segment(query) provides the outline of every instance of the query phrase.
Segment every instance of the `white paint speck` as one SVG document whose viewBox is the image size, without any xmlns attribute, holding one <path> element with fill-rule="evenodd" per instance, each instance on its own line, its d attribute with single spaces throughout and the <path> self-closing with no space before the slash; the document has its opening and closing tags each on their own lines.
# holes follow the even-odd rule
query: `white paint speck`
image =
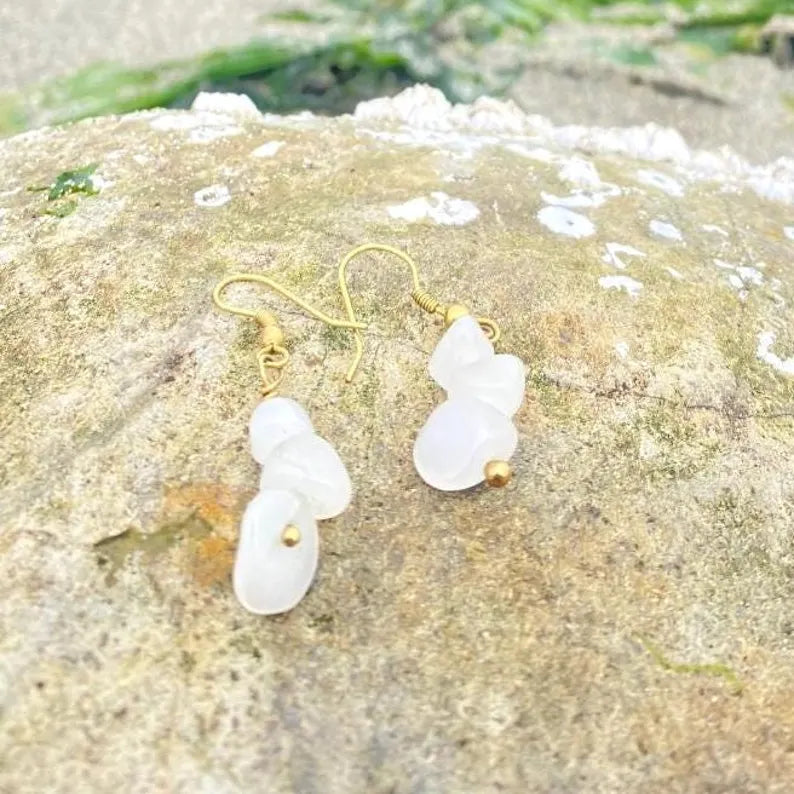
<svg viewBox="0 0 794 794">
<path fill-rule="evenodd" d="M 605 289 L 613 289 L 624 290 L 633 298 L 637 298 L 643 287 L 642 283 L 627 276 L 603 276 L 599 278 L 599 284 Z"/>
<path fill-rule="evenodd" d="M 766 331 L 759 334 L 758 338 L 757 355 L 758 358 L 784 374 L 794 376 L 794 355 L 784 360 L 771 351 L 771 346 L 775 343 L 776 335 L 773 331 Z"/>
<path fill-rule="evenodd" d="M 794 240 L 794 226 L 785 226 L 783 230 L 786 237 L 791 240 Z"/>
<path fill-rule="evenodd" d="M 615 344 L 614 348 L 618 356 L 622 359 L 627 359 L 629 355 L 629 346 L 627 342 L 623 341 L 620 341 Z"/>
<path fill-rule="evenodd" d="M 559 171 L 559 178 L 580 187 L 591 187 L 593 188 L 601 186 L 601 180 L 596 168 L 591 162 L 580 157 L 575 156 L 568 159 Z"/>
<path fill-rule="evenodd" d="M 441 225 L 464 225 L 474 220 L 479 216 L 480 212 L 476 205 L 469 201 L 450 197 L 445 192 L 438 191 L 431 193 L 430 201 L 424 197 L 413 199 L 403 204 L 390 206 L 386 209 L 392 218 L 413 222 L 429 219 Z"/>
<path fill-rule="evenodd" d="M 703 230 L 709 232 L 719 234 L 725 237 L 729 236 L 728 232 L 719 226 L 711 224 L 703 224 L 702 227 Z"/>
<path fill-rule="evenodd" d="M 265 143 L 255 149 L 251 153 L 252 156 L 258 158 L 267 158 L 275 156 L 281 148 L 285 145 L 284 141 L 273 140 Z"/>
<path fill-rule="evenodd" d="M 683 238 L 681 233 L 677 227 L 669 223 L 655 219 L 650 221 L 649 225 L 649 229 L 651 233 L 657 236 L 676 241 L 681 241 Z"/>
<path fill-rule="evenodd" d="M 732 287 L 737 290 L 738 297 L 741 301 L 745 301 L 749 294 L 744 282 L 738 275 L 732 273 L 728 275 L 727 280 Z"/>
<path fill-rule="evenodd" d="M 684 194 L 684 189 L 680 183 L 668 175 L 656 170 L 650 170 L 642 169 L 637 174 L 638 180 L 643 184 L 657 188 L 674 197 L 682 197 Z"/>
<path fill-rule="evenodd" d="M 621 259 L 621 255 L 645 257 L 645 254 L 634 247 L 613 242 L 606 244 L 607 251 L 602 258 L 604 262 L 620 269 L 625 269 L 628 265 Z"/>
<path fill-rule="evenodd" d="M 641 431 L 639 447 L 638 448 L 638 453 L 641 460 L 650 460 L 658 457 L 660 451 L 657 443 L 646 431 Z"/>
<path fill-rule="evenodd" d="M 208 208 L 215 208 L 223 206 L 231 200 L 231 194 L 226 186 L 218 184 L 207 187 L 197 191 L 194 194 L 194 200 L 197 206 Z"/>
<path fill-rule="evenodd" d="M 135 154 L 132 159 L 139 165 L 144 166 L 148 164 L 150 158 L 144 154 Z"/>
<path fill-rule="evenodd" d="M 677 270 L 672 267 L 668 266 L 664 268 L 668 274 L 673 278 L 677 280 L 684 280 L 684 276 Z"/>
<path fill-rule="evenodd" d="M 737 271 L 742 281 L 745 285 L 750 284 L 757 286 L 762 286 L 764 279 L 763 274 L 755 268 L 746 266 L 738 266 Z"/>
<path fill-rule="evenodd" d="M 201 111 L 227 114 L 237 116 L 246 116 L 252 118 L 261 118 L 260 112 L 249 96 L 240 94 L 219 92 L 200 92 L 196 97 L 191 107 L 192 111 Z"/>
<path fill-rule="evenodd" d="M 755 286 L 762 286 L 764 282 L 764 278 L 763 273 L 754 267 L 746 266 L 737 266 L 719 259 L 714 258 L 713 262 L 715 266 L 723 270 L 731 271 L 727 276 L 727 281 L 733 288 L 737 290 L 740 300 L 744 301 L 748 296 L 748 287 Z M 758 264 L 763 268 L 763 263 Z"/>
<path fill-rule="evenodd" d="M 553 232 L 576 238 L 582 238 L 594 234 L 595 226 L 587 217 L 563 207 L 547 206 L 538 211 L 537 218 L 541 223 Z"/>
</svg>

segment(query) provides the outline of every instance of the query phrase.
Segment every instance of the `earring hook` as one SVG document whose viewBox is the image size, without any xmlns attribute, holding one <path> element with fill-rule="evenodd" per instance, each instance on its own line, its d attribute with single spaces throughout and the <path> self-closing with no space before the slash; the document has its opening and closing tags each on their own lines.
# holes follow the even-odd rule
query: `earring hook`
<svg viewBox="0 0 794 794">
<path fill-rule="evenodd" d="M 333 318 L 316 308 L 270 277 L 255 273 L 239 273 L 227 276 L 218 283 L 214 289 L 212 295 L 214 303 L 221 309 L 230 313 L 251 318 L 260 321 L 267 313 L 234 306 L 222 298 L 222 294 L 227 287 L 234 283 L 259 283 L 264 284 L 283 297 L 291 301 L 314 318 L 332 327 L 363 330 L 367 328 L 366 324 L 359 322 L 352 317 L 350 321 Z M 273 323 L 265 321 L 265 326 Z"/>
<path fill-rule="evenodd" d="M 344 256 L 340 262 L 338 270 L 339 285 L 346 311 L 351 322 L 356 322 L 356 317 L 352 303 L 347 282 L 347 266 L 357 256 L 368 251 L 379 251 L 391 254 L 402 260 L 411 270 L 413 288 L 410 294 L 415 303 L 426 312 L 444 317 L 445 325 L 449 325 L 461 316 L 469 313 L 468 309 L 461 304 L 453 304 L 445 306 L 428 292 L 422 289 L 417 265 L 407 253 L 391 245 L 376 243 L 366 243 L 353 249 Z M 363 336 L 357 327 L 354 331 L 355 352 L 352 363 L 346 375 L 346 382 L 351 382 L 360 364 L 363 354 Z M 493 320 L 483 317 L 477 319 L 480 325 L 493 343 L 497 342 L 501 335 L 499 327 Z"/>
<path fill-rule="evenodd" d="M 263 392 L 265 397 L 275 391 L 283 379 L 283 370 L 290 358 L 289 353 L 282 345 L 284 337 L 273 314 L 266 311 L 259 311 L 233 305 L 223 298 L 223 292 L 230 285 L 236 283 L 258 283 L 266 286 L 304 310 L 307 314 L 331 327 L 352 329 L 357 334 L 368 327 L 353 317 L 348 321 L 331 317 L 310 304 L 270 277 L 255 273 L 239 273 L 227 276 L 216 285 L 212 294 L 213 301 L 218 308 L 229 313 L 254 319 L 263 329 L 263 347 L 257 352 L 257 360 L 264 385 Z M 271 369 L 277 372 L 276 377 L 268 377 Z"/>
</svg>

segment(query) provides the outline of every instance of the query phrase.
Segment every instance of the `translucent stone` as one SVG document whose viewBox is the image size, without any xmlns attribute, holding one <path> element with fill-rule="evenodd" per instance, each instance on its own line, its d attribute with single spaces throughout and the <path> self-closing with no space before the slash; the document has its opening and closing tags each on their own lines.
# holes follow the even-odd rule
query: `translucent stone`
<svg viewBox="0 0 794 794">
<path fill-rule="evenodd" d="M 249 426 L 252 457 L 260 464 L 264 464 L 272 450 L 288 438 L 312 430 L 311 420 L 305 410 L 294 400 L 282 397 L 271 397 L 259 403 L 253 412 Z"/>
<path fill-rule="evenodd" d="M 478 399 L 468 396 L 458 396 L 445 401 L 433 411 L 418 435 L 414 447 L 414 461 L 417 471 L 425 482 L 435 488 L 445 491 L 455 491 L 472 487 L 483 481 L 485 465 L 492 460 L 508 460 L 514 452 L 518 441 L 517 432 L 511 420 L 491 405 Z"/>
<path fill-rule="evenodd" d="M 245 609 L 256 614 L 269 615 L 288 611 L 297 605 L 308 591 L 314 577 L 318 562 L 319 544 L 317 527 L 308 506 L 298 495 L 282 490 L 263 490 L 250 502 L 244 513 L 233 573 L 233 588 L 238 599 Z M 297 545 L 287 546 L 282 542 L 282 533 L 289 524 L 297 527 L 301 536 Z"/>
<path fill-rule="evenodd" d="M 488 360 L 483 360 L 453 371 L 450 375 L 447 391 L 449 397 L 468 396 L 474 397 L 490 404 L 506 416 L 512 417 L 520 407 L 524 396 L 526 375 L 523 362 L 517 356 L 506 354 L 499 354 Z"/>
<path fill-rule="evenodd" d="M 346 468 L 332 445 L 312 432 L 304 432 L 287 439 L 272 450 L 263 465 L 260 485 L 261 489 L 287 489 L 303 496 L 308 503 L 315 519 L 331 518 L 340 514 L 346 509 L 352 499 L 352 485 Z"/>
<path fill-rule="evenodd" d="M 454 322 L 440 339 L 430 359 L 429 372 L 432 378 L 444 389 L 448 389 L 453 374 L 456 370 L 493 357 L 494 353 L 492 345 L 474 317 L 465 315 Z"/>
</svg>

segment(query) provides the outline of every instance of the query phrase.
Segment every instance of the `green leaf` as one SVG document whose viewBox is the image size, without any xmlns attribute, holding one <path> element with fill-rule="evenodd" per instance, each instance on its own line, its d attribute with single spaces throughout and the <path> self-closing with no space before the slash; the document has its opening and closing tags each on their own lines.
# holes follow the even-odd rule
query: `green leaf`
<svg viewBox="0 0 794 794">
<path fill-rule="evenodd" d="M 66 195 L 74 193 L 80 193 L 93 195 L 99 192 L 94 185 L 92 177 L 99 164 L 93 164 L 78 169 L 62 172 L 56 179 L 50 188 L 48 195 L 48 201 L 54 201 Z"/>
<path fill-rule="evenodd" d="M 73 213 L 77 207 L 77 201 L 73 199 L 68 199 L 44 210 L 43 213 L 58 218 L 63 218 Z"/>
</svg>

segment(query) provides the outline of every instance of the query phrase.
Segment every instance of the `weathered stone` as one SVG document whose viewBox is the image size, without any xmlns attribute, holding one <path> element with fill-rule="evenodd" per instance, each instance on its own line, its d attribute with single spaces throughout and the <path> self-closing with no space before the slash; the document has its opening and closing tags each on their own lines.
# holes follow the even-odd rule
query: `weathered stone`
<svg viewBox="0 0 794 794">
<path fill-rule="evenodd" d="M 559 129 L 492 100 L 453 110 L 421 88 L 340 119 L 227 117 L 211 112 L 157 112 L 33 132 L 0 143 L 1 387 L 0 679 L 2 699 L 0 790 L 12 792 L 313 792 L 789 791 L 794 777 L 793 557 L 794 495 L 794 286 L 790 163 L 754 170 L 728 153 L 694 153 L 670 131 Z M 519 355 L 530 368 L 511 485 L 449 496 L 425 487 L 411 466 L 412 439 L 442 395 L 426 375 L 427 360 L 443 329 L 409 301 L 410 274 L 400 262 L 379 255 L 355 262 L 351 278 L 357 310 L 373 326 L 357 380 L 343 384 L 352 341 L 261 290 L 240 290 L 241 299 L 277 314 L 293 356 L 281 391 L 306 406 L 317 432 L 337 447 L 354 480 L 354 502 L 343 515 L 321 526 L 321 566 L 313 588 L 294 612 L 270 620 L 246 614 L 231 593 L 230 574 L 242 510 L 257 488 L 258 467 L 247 452 L 247 423 L 259 395 L 255 324 L 215 312 L 209 294 L 220 276 L 243 268 L 267 272 L 335 316 L 343 316 L 333 265 L 344 252 L 365 239 L 389 242 L 414 254 L 430 292 L 495 319 L 504 331 L 498 350 Z M 47 194 L 26 190 L 95 161 L 99 195 L 73 195 L 74 212 L 47 216 Z"/>
</svg>

